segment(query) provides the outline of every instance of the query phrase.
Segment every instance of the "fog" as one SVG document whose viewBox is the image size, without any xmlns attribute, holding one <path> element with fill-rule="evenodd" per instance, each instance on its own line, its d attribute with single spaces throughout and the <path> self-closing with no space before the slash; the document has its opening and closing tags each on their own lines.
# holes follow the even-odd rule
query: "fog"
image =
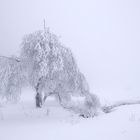
<svg viewBox="0 0 140 140">
<path fill-rule="evenodd" d="M 9 56 L 14 55 L 18 55 L 20 51 L 20 44 L 24 35 L 29 33 L 43 28 L 43 19 L 47 20 L 46 21 L 46 26 L 49 26 L 51 30 L 59 36 L 62 43 L 71 49 L 77 61 L 77 63 L 81 71 L 86 77 L 91 89 L 91 91 L 96 92 L 101 95 L 105 94 L 104 91 L 110 92 L 114 97 L 119 91 L 120 94 L 127 93 L 131 94 L 136 97 L 140 97 L 140 87 L 139 89 L 140 81 L 140 20 L 140 0 L 71 0 L 24 0 L 0 0 L 0 55 L 4 55 Z"/>
</svg>

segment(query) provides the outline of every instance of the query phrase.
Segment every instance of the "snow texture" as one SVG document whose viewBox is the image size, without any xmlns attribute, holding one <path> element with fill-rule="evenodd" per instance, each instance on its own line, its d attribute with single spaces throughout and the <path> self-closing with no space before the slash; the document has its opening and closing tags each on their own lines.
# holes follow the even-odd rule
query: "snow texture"
<svg viewBox="0 0 140 140">
<path fill-rule="evenodd" d="M 126 106 L 119 108 L 111 113 L 107 114 L 101 114 L 97 117 L 85 119 L 76 115 L 72 112 L 66 110 L 59 106 L 59 103 L 54 100 L 54 98 L 49 97 L 44 105 L 44 107 L 40 109 L 36 109 L 34 105 L 34 97 L 33 99 L 34 91 L 25 89 L 23 92 L 21 101 L 16 104 L 8 104 L 4 105 L 4 102 L 0 109 L 0 139 L 5 140 L 32 140 L 30 139 L 37 140 L 39 139 L 44 140 L 66 140 L 64 139 L 72 140 L 70 139 L 77 140 L 77 139 L 84 140 L 86 139 L 91 140 L 95 139 L 98 140 L 139 140 L 140 136 L 139 130 L 140 128 L 140 116 L 139 105 Z M 74 102 L 79 102 L 75 100 Z M 114 101 L 112 97 L 113 103 Z"/>
</svg>

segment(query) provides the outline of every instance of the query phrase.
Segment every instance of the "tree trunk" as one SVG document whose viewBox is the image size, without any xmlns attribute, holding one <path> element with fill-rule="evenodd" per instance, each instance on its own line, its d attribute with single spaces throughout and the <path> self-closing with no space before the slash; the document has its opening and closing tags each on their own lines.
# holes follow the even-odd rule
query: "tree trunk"
<svg viewBox="0 0 140 140">
<path fill-rule="evenodd" d="M 36 107 L 41 108 L 42 106 L 42 98 L 40 94 L 38 93 L 37 93 L 35 98 L 36 100 Z"/>
<path fill-rule="evenodd" d="M 42 78 L 40 78 L 35 88 L 36 90 L 36 94 L 35 98 L 36 102 L 36 107 L 41 108 L 43 103 L 42 98 L 41 90 L 39 90 L 41 79 Z"/>
</svg>

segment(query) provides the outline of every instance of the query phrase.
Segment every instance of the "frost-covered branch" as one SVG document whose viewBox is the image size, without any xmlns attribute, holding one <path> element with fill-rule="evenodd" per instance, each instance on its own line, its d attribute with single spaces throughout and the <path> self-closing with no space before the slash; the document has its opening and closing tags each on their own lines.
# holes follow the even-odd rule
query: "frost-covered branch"
<svg viewBox="0 0 140 140">
<path fill-rule="evenodd" d="M 120 101 L 112 105 L 107 106 L 103 106 L 102 109 L 105 113 L 109 113 L 110 112 L 114 109 L 121 106 L 127 105 L 131 105 L 140 104 L 140 100 L 136 100 L 138 101 Z"/>
</svg>

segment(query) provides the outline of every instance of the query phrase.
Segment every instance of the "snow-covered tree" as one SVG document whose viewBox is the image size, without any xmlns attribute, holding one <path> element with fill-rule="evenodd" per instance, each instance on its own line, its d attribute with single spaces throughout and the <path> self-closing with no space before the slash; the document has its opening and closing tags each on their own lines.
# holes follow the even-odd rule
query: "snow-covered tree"
<svg viewBox="0 0 140 140">
<path fill-rule="evenodd" d="M 7 98 L 9 100 L 16 100 L 20 97 L 21 89 L 21 88 L 24 83 L 25 78 L 23 69 L 21 61 L 19 59 L 15 57 L 5 57 L 1 56 L 0 59 L 0 95 L 3 99 L 4 97 Z"/>
<path fill-rule="evenodd" d="M 50 30 L 44 31 L 38 31 L 31 34 L 25 36 L 22 43 L 21 55 L 21 59 L 25 66 L 27 71 L 30 83 L 36 90 L 37 93 L 36 98 L 36 105 L 41 108 L 43 101 L 43 92 L 44 94 L 44 100 L 51 94 L 55 94 L 61 102 L 61 103 L 64 107 L 68 106 L 67 102 L 73 94 L 74 95 L 84 96 L 86 98 L 85 105 L 90 109 L 89 105 L 94 105 L 90 102 L 93 102 L 93 98 L 92 94 L 89 93 L 89 89 L 88 85 L 84 76 L 79 70 L 76 63 L 71 51 L 67 48 L 62 45 L 59 40 L 57 36 L 49 31 Z M 94 101 L 96 100 L 97 102 L 97 99 L 94 95 Z M 76 109 L 73 107 L 69 107 L 71 108 Z"/>
<path fill-rule="evenodd" d="M 139 101 L 135 102 L 123 102 L 115 104 L 110 106 L 106 106 L 102 107 L 97 96 L 90 93 L 89 87 L 85 77 L 80 71 L 72 54 L 71 50 L 62 45 L 58 37 L 47 29 L 37 31 L 28 35 L 24 36 L 23 40 L 21 44 L 21 53 L 19 58 L 13 57 L 0 57 L 0 96 L 9 100 L 17 100 L 20 96 L 22 86 L 28 85 L 32 86 L 36 91 L 36 107 L 42 107 L 43 103 L 49 95 L 53 95 L 59 100 L 60 104 L 65 108 L 73 111 L 79 114 L 84 117 L 92 117 L 98 113 L 98 109 L 106 113 L 110 112 L 113 108 L 122 105 L 126 105 L 131 104 L 140 103 Z M 81 96 L 84 98 L 84 102 L 81 104 L 74 104 L 70 101 L 72 96 Z"/>
</svg>

